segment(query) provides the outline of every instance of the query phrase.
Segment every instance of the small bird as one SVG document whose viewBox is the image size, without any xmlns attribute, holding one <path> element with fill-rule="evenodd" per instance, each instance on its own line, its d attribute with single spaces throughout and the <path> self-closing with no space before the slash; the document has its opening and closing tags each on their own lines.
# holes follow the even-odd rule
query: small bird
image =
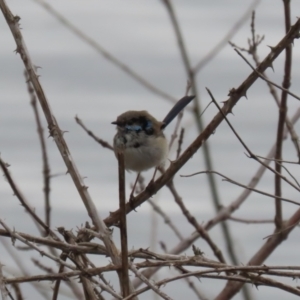
<svg viewBox="0 0 300 300">
<path fill-rule="evenodd" d="M 116 158 L 119 151 L 123 151 L 124 155 L 124 159 L 125 169 L 139 172 L 132 192 L 133 193 L 140 174 L 140 172 L 147 170 L 153 167 L 157 167 L 163 165 L 168 156 L 168 147 L 167 140 L 163 132 L 166 127 L 195 97 L 196 96 L 185 96 L 178 101 L 166 116 L 162 122 L 158 121 L 146 111 L 128 111 L 118 116 L 116 121 L 112 122 L 112 124 L 117 125 L 117 132 L 114 138 L 113 145 Z"/>
</svg>

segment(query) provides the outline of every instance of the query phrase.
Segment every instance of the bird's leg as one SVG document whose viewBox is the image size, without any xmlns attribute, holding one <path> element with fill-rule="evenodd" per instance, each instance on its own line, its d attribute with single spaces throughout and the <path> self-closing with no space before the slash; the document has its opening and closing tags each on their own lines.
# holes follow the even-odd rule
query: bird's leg
<svg viewBox="0 0 300 300">
<path fill-rule="evenodd" d="M 135 182 L 133 186 L 133 188 L 130 195 L 129 200 L 130 203 L 133 199 L 134 193 L 138 180 L 140 176 L 140 173 L 142 172 L 138 172 Z"/>
<path fill-rule="evenodd" d="M 149 184 L 153 182 L 154 182 L 155 178 L 158 168 L 159 167 L 156 167 L 152 178 Z"/>
</svg>

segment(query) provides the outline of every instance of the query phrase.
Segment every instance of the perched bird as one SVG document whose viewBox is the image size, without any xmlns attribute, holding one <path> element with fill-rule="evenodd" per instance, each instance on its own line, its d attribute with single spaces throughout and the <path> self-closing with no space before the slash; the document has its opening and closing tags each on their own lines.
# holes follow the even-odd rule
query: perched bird
<svg viewBox="0 0 300 300">
<path fill-rule="evenodd" d="M 117 125 L 117 132 L 114 138 L 113 144 L 115 155 L 121 150 L 124 154 L 125 169 L 138 172 L 137 182 L 140 172 L 147 170 L 153 167 L 157 167 L 164 164 L 168 154 L 168 145 L 167 140 L 162 130 L 180 113 L 180 111 L 193 100 L 195 96 L 185 96 L 178 101 L 166 116 L 162 122 L 157 120 L 146 111 L 128 111 L 118 116 L 116 121 L 112 122 L 112 124 Z M 133 189 L 134 190 L 136 182 Z"/>
</svg>

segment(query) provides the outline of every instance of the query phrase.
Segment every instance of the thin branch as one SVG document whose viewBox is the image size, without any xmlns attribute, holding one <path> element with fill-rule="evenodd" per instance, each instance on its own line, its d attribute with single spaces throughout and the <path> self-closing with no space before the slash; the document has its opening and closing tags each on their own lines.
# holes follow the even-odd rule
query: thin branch
<svg viewBox="0 0 300 300">
<path fill-rule="evenodd" d="M 103 147 L 108 149 L 113 150 L 113 147 L 107 142 L 101 139 L 95 135 L 94 134 L 94 133 L 85 126 L 81 119 L 80 120 L 78 116 L 75 116 L 75 119 L 77 123 L 78 124 L 83 128 L 86 133 L 90 136 Z"/>
<path fill-rule="evenodd" d="M 244 14 L 242 14 L 238 21 L 237 21 L 223 38 L 221 41 L 219 41 L 217 45 L 211 50 L 197 63 L 193 69 L 193 72 L 196 73 L 203 69 L 205 65 L 206 65 L 223 49 L 238 31 L 248 19 L 253 10 L 256 8 L 261 1 L 259 0 L 254 0 L 247 9 Z"/>
<path fill-rule="evenodd" d="M 19 271 L 18 273 L 24 276 L 25 277 L 29 277 L 32 275 L 31 274 L 25 265 L 24 259 L 20 258 L 22 257 L 18 255 L 17 256 L 16 249 L 14 249 L 10 241 L 8 241 L 8 239 L 1 238 L 0 240 L 7 252 L 18 267 Z M 40 295 L 42 297 L 46 299 L 50 299 L 48 297 L 48 293 L 47 293 L 41 289 L 40 283 L 32 281 L 32 285 Z M 19 283 L 13 283 L 15 285 Z"/>
<path fill-rule="evenodd" d="M 214 103 L 217 107 L 219 109 L 220 113 L 222 113 L 226 122 L 229 126 L 231 130 L 232 130 L 234 134 L 245 149 L 247 151 L 248 157 L 255 160 L 261 164 L 266 168 L 275 174 L 276 174 L 283 180 L 293 187 L 298 191 L 300 191 L 300 188 L 294 184 L 285 177 L 280 173 L 270 167 L 260 160 L 259 159 L 248 147 L 243 140 L 239 135 L 231 124 L 221 108 L 220 107 L 216 100 L 214 98 L 211 92 L 207 87 L 206 89 Z"/>
<path fill-rule="evenodd" d="M 138 271 L 132 263 L 130 264 L 130 268 L 136 276 L 142 280 L 147 286 L 162 298 L 166 300 L 172 300 L 169 296 L 164 293 L 157 287 L 155 283 L 154 284 L 147 279 L 143 274 Z M 131 296 L 124 298 L 124 300 L 127 299 L 132 299 L 133 296 L 129 295 Z"/>
<path fill-rule="evenodd" d="M 127 230 L 126 215 L 125 206 L 126 202 L 125 181 L 125 171 L 124 152 L 118 152 L 117 159 L 118 157 L 119 185 L 119 208 L 121 212 L 120 223 L 121 250 L 122 262 L 122 290 L 124 298 L 129 295 L 129 282 L 128 267 L 129 269 L 128 260 L 128 247 Z"/>
<path fill-rule="evenodd" d="M 3 300 L 7 300 L 8 298 L 8 291 L 6 287 L 3 275 L 2 269 L 4 265 L 1 262 L 0 264 L 0 288 L 2 299 Z M 11 296 L 10 298 L 12 299 Z"/>
<path fill-rule="evenodd" d="M 24 196 L 21 192 L 16 185 L 16 184 L 12 178 L 9 171 L 8 170 L 7 165 L 0 157 L 0 165 L 9 184 L 14 193 L 20 202 L 21 204 L 33 219 L 33 220 L 43 228 L 45 232 L 47 232 L 52 235 L 50 236 L 56 240 L 60 240 L 57 236 L 45 223 L 35 212 L 33 208 L 31 207 L 30 206 Z"/>
<path fill-rule="evenodd" d="M 282 201 L 283 201 L 294 204 L 298 206 L 300 206 L 300 202 L 297 202 L 290 199 L 285 198 L 264 192 L 257 189 L 251 188 L 248 186 L 242 184 L 229 178 L 226 176 L 218 172 L 210 170 L 206 170 L 208 171 L 202 171 L 198 172 L 188 175 L 181 175 L 181 177 L 190 177 L 201 174 L 213 173 L 218 175 L 224 178 L 225 179 L 223 180 L 236 185 L 263 195 L 271 198 L 278 199 Z"/>
<path fill-rule="evenodd" d="M 225 207 L 223 207 L 217 215 L 206 223 L 205 229 L 208 230 L 220 222 L 227 219 L 235 211 L 239 208 L 251 193 L 252 191 L 251 189 L 255 187 L 258 183 L 266 170 L 265 165 L 260 165 L 256 173 L 252 177 L 250 181 L 247 185 L 247 187 L 232 203 Z M 267 156 L 264 160 L 264 164 L 270 164 L 270 158 L 274 157 L 276 145 L 273 145 Z M 293 125 L 297 122 L 300 117 L 300 109 L 298 109 L 293 117 L 291 121 Z M 285 130 L 284 135 L 284 139 L 288 138 L 287 137 L 287 130 Z"/>
<path fill-rule="evenodd" d="M 246 52 L 250 55 L 251 55 L 257 67 L 260 63 L 257 52 L 258 45 L 259 46 L 264 38 L 264 36 L 260 36 L 255 33 L 255 12 L 254 10 L 252 14 L 251 25 L 251 35 L 252 35 L 251 39 L 248 39 L 249 48 L 247 49 L 243 49 L 237 46 L 230 42 L 230 43 L 233 47 Z M 300 160 L 300 149 L 299 140 L 298 136 L 289 119 L 287 115 L 286 114 L 285 122 L 288 129 L 290 133 L 292 141 L 294 145 L 297 152 L 299 162 Z M 271 84 L 269 79 L 265 72 L 262 72 L 262 74 L 267 81 L 264 82 L 266 82 L 271 94 L 273 97 L 279 108 L 280 106 L 280 102 L 279 97 L 275 88 L 273 84 Z"/>
<path fill-rule="evenodd" d="M 181 240 L 183 239 L 183 236 L 167 214 L 161 209 L 161 207 L 156 204 L 152 199 L 148 199 L 147 203 L 148 203 L 152 206 L 153 210 L 159 214 L 163 219 L 165 224 L 169 225 L 169 226 L 173 231 L 177 237 Z"/>
<path fill-rule="evenodd" d="M 44 132 L 41 122 L 37 105 L 37 100 L 33 89 L 30 81 L 29 80 L 28 75 L 25 70 L 24 74 L 26 81 L 28 92 L 31 98 L 31 104 L 33 108 L 35 118 L 37 126 L 37 130 L 39 138 L 41 148 L 43 165 L 44 188 L 43 188 L 45 200 L 45 222 L 49 229 L 50 227 L 51 229 L 51 222 L 50 224 L 51 216 L 50 193 L 50 169 L 45 139 Z M 46 231 L 46 236 L 50 233 Z"/>
<path fill-rule="evenodd" d="M 158 95 L 165 99 L 175 103 L 177 99 L 157 88 L 128 66 L 115 57 L 97 42 L 87 35 L 68 20 L 61 14 L 51 6 L 43 0 L 33 0 L 40 5 L 49 13 L 68 29 L 78 37 L 94 49 L 98 53 L 102 55 L 103 57 L 116 66 L 121 70 L 139 83 L 147 89 L 153 93 Z"/>
<path fill-rule="evenodd" d="M 286 118 L 287 110 L 287 101 L 288 95 L 286 91 L 282 91 L 281 95 L 281 99 L 279 111 L 279 115 L 277 133 L 275 159 L 282 160 L 282 139 L 285 122 Z M 290 44 L 285 50 L 285 58 L 284 77 L 282 86 L 286 90 L 288 90 L 290 86 L 291 75 L 292 61 L 292 47 Z M 275 165 L 275 169 L 277 172 L 274 177 L 275 181 L 275 196 L 282 196 L 282 180 L 279 174 L 283 171 L 280 163 L 276 162 Z M 283 225 L 282 222 L 282 207 L 280 199 L 275 199 L 275 225 L 278 231 L 280 231 Z M 290 7 L 290 1 L 284 1 L 285 23 L 285 28 L 286 34 L 290 29 L 291 24 Z"/>
<path fill-rule="evenodd" d="M 183 128 L 181 128 L 180 135 L 179 137 L 177 150 L 176 159 L 178 159 L 181 153 L 183 141 L 184 133 L 185 133 L 185 129 Z"/>
<path fill-rule="evenodd" d="M 59 289 L 61 285 L 61 279 L 57 279 L 55 282 L 53 290 L 52 299 L 53 300 L 57 300 L 59 293 Z M 64 251 L 60 256 L 60 259 L 64 261 L 66 261 L 67 257 L 67 255 Z M 64 265 L 61 264 L 59 267 L 58 272 L 58 274 L 61 274 L 64 270 Z"/>
<path fill-rule="evenodd" d="M 260 276 L 261 274 L 258 275 L 249 273 L 241 273 L 241 275 L 220 275 L 219 269 L 213 271 L 219 275 L 208 274 L 208 273 L 212 271 L 200 271 L 191 272 L 183 274 L 170 278 L 165 279 L 155 283 L 157 286 L 161 286 L 173 281 L 179 280 L 186 277 L 195 276 L 198 278 L 207 278 L 216 279 L 227 280 L 233 284 L 238 285 L 242 285 L 245 283 L 249 283 L 258 285 L 262 285 L 275 287 L 296 295 L 300 295 L 300 290 L 296 288 L 268 278 Z M 129 300 L 133 296 L 140 294 L 150 289 L 150 286 L 145 287 L 138 290 L 133 294 L 123 300 Z M 231 271 L 231 268 L 224 268 L 223 270 Z M 222 298 L 222 300 L 230 298 Z"/>
<path fill-rule="evenodd" d="M 227 263 L 226 262 L 221 250 L 220 250 L 210 237 L 208 233 L 197 221 L 194 216 L 191 215 L 191 214 L 184 204 L 175 187 L 173 181 L 172 181 L 167 184 L 167 185 L 173 196 L 176 203 L 177 203 L 181 210 L 184 215 L 190 224 L 196 229 L 199 234 L 208 244 L 212 250 L 214 254 L 219 260 L 220 262 L 225 263 Z"/>
<path fill-rule="evenodd" d="M 240 218 L 231 216 L 227 219 L 229 220 L 240 223 L 249 224 L 269 224 L 274 223 L 274 220 L 273 219 L 267 220 L 256 220 L 252 219 Z"/>
<path fill-rule="evenodd" d="M 48 253 L 40 249 L 32 243 L 27 240 L 14 231 L 13 231 L 5 224 L 3 220 L 0 219 L 0 223 L 10 234 L 13 244 L 16 239 L 19 240 L 31 248 L 35 250 L 40 253 L 41 256 L 45 256 L 53 260 L 54 261 L 64 265 L 65 266 L 73 270 L 75 270 L 75 267 Z"/>
<path fill-rule="evenodd" d="M 298 100 L 300 100 L 300 97 L 295 94 L 291 92 L 287 89 L 273 82 L 268 79 L 263 75 L 262 76 L 262 72 L 259 72 L 257 68 L 255 69 L 247 59 L 242 54 L 239 50 L 235 48 L 234 50 L 236 51 L 238 55 L 242 57 L 244 61 L 248 64 L 253 71 L 256 72 L 259 77 L 268 83 L 276 87 L 282 91 L 288 94 L 294 98 Z M 273 49 L 272 50 L 273 52 Z"/>
<path fill-rule="evenodd" d="M 283 228 L 289 228 L 281 234 L 270 237 L 261 248 L 257 251 L 253 257 L 249 260 L 248 265 L 259 265 L 263 263 L 273 252 L 278 246 L 283 241 L 287 238 L 289 234 L 295 227 L 300 221 L 300 209 L 298 209 L 290 218 L 285 224 Z M 238 292 L 243 285 L 243 283 L 240 283 L 229 281 L 224 288 L 214 300 L 219 300 L 230 299 Z M 300 294 L 299 289 L 298 288 L 299 296 Z"/>
</svg>

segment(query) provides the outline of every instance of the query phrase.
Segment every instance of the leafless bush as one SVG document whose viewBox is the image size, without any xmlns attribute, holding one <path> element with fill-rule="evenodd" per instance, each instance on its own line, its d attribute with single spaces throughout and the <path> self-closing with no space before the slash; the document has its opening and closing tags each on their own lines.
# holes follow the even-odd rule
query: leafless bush
<svg viewBox="0 0 300 300">
<path fill-rule="evenodd" d="M 298 265 L 264 264 L 265 260 L 287 239 L 299 223 L 300 217 L 299 201 L 295 196 L 300 189 L 296 171 L 290 166 L 300 164 L 299 139 L 294 124 L 298 121 L 300 114 L 299 108 L 288 115 L 289 101 L 300 101 L 299 97 L 289 89 L 292 77 L 293 53 L 297 52 L 300 26 L 300 20 L 291 20 L 291 1 L 284 0 L 285 31 L 261 61 L 257 52 L 265 37 L 256 33 L 254 8 L 259 2 L 254 2 L 228 33 L 207 56 L 197 63 L 192 64 L 171 0 L 162 1 L 170 18 L 175 34 L 188 81 L 187 89 L 197 96 L 189 112 L 193 115 L 198 134 L 187 147 L 183 144 L 186 132 L 178 118 L 170 143 L 176 153 L 175 158 L 156 180 L 149 183 L 141 178 L 139 182 L 139 191 L 130 202 L 126 200 L 123 154 L 119 155 L 119 208 L 102 219 L 96 208 L 102 214 L 101 205 L 96 205 L 73 159 L 60 124 L 60 120 L 56 119 L 39 78 L 36 67 L 26 46 L 23 34 L 27 28 L 20 28 L 20 17 L 11 12 L 4 0 L 0 0 L 0 8 L 17 46 L 15 51 L 21 58 L 25 68 L 25 80 L 33 109 L 41 148 L 43 169 L 44 217 L 39 216 L 12 175 L 4 153 L 0 160 L 3 177 L 26 212 L 33 220 L 39 232 L 35 234 L 16 230 L 10 223 L 9 217 L 0 216 L 2 244 L 11 254 L 19 268 L 18 275 L 11 276 L 6 269 L 7 265 L 1 258 L 0 287 L 3 299 L 24 299 L 21 287 L 32 283 L 35 290 L 46 299 L 63 297 L 61 282 L 65 283 L 71 292 L 71 299 L 136 299 L 149 296 L 146 292 L 150 290 L 163 299 L 176 299 L 176 287 L 169 288 L 171 281 L 189 290 L 194 299 L 230 299 L 239 292 L 244 299 L 252 299 L 251 287 L 265 286 L 282 290 L 286 295 L 300 295 L 300 289 L 292 279 L 300 277 Z M 266 157 L 257 155 L 229 116 L 258 81 L 264 83 L 278 106 L 276 128 L 274 132 L 275 141 Z M 79 223 L 77 233 L 63 227 L 53 228 L 50 195 L 52 174 L 48 147 L 47 134 L 53 139 L 67 170 L 89 216 L 89 221 L 83 225 Z M 228 87 L 229 93 L 225 101 L 216 100 L 212 88 L 205 89 L 216 112 L 206 124 L 203 120 L 204 106 L 201 102 L 197 77 L 205 67 L 229 42 L 236 54 L 236 60 L 249 68 L 248 74 L 236 87 Z M 204 154 L 205 170 L 180 177 L 185 182 L 195 175 L 206 174 L 208 178 L 208 187 L 215 211 L 204 223 L 188 206 L 180 194 L 180 188 L 174 183 L 174 177 L 201 147 Z M 217 129 L 224 123 L 228 123 L 228 129 L 248 158 L 256 163 L 258 169 L 253 175 L 245 168 L 245 173 L 248 183 L 230 178 L 219 170 L 218 165 L 212 167 L 212 149 L 208 142 Z M 126 228 L 126 223 L 134 214 L 134 210 L 149 204 L 171 230 L 177 239 L 176 245 L 170 250 L 165 241 L 160 241 L 161 250 L 153 250 L 146 245 L 141 248 L 128 243 L 132 233 Z M 173 103 L 177 98 L 162 91 L 115 57 L 68 21 L 43 0 L 34 0 L 91 47 L 151 92 Z M 260 248 L 242 264 L 228 222 L 250 223 L 254 229 L 255 224 L 274 224 L 274 229 L 262 243 Z M 252 215 L 247 218 L 234 215 L 254 193 L 270 198 L 275 204 L 275 215 L 270 210 L 268 219 L 259 219 Z M 174 224 L 173 217 L 151 198 L 163 188 L 170 192 L 184 219 L 194 229 L 192 234 L 182 234 L 183 224 Z M 218 183 L 219 178 L 231 184 L 242 188 L 242 194 L 224 204 L 218 192 L 221 188 Z M 233 43 L 233 36 L 246 21 L 250 23 L 248 46 Z M 76 116 L 76 123 L 108 152 L 112 150 L 112 146 L 89 129 L 85 122 Z M 282 70 L 277 70 L 282 79 L 282 85 L 274 83 L 265 70 L 273 68 L 280 56 L 284 57 Z M 33 250 L 32 263 L 39 268 L 39 275 L 34 275 L 22 265 L 24 250 Z M 265 191 L 258 186 L 265 171 L 274 179 L 274 192 Z M 288 138 L 297 158 L 290 161 L 284 160 L 283 140 Z M 218 225 L 226 244 L 221 246 L 219 240 L 211 235 L 210 230 Z M 204 240 L 210 253 L 205 253 L 196 245 L 199 239 Z M 284 218 L 283 208 L 286 203 L 294 208 L 293 213 Z M 44 281 L 53 283 L 53 290 L 43 290 L 40 285 Z M 226 282 L 226 286 L 218 291 L 214 289 L 214 282 Z M 204 290 L 197 278 L 206 281 L 209 287 Z M 253 120 L 267 116 L 258 110 Z M 114 286 L 107 278 L 108 274 L 115 274 Z M 46 120 L 49 132 L 44 133 L 43 124 Z M 233 167 L 242 167 L 236 159 Z M 160 269 L 160 278 L 152 279 Z M 116 235 L 120 228 L 120 244 Z M 16 251 L 8 243 L 9 238 Z"/>
</svg>

